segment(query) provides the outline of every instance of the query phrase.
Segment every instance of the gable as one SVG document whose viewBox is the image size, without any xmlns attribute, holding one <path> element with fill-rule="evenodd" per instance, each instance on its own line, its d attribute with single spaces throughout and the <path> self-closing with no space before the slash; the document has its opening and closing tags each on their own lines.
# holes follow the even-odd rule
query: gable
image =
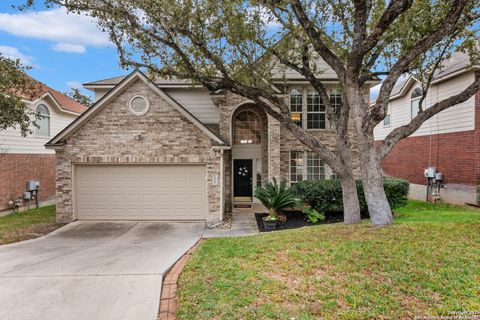
<svg viewBox="0 0 480 320">
<path fill-rule="evenodd" d="M 188 111 L 184 108 L 175 100 L 159 88 L 142 73 L 137 70 L 133 72 L 114 88 L 112 89 L 93 106 L 88 111 L 84 113 L 71 124 L 46 144 L 46 146 L 51 148 L 60 147 L 65 143 L 66 139 L 95 117 L 102 109 L 109 105 L 125 92 L 131 90 L 131 86 L 136 82 L 141 83 L 144 90 L 149 90 L 150 97 L 157 97 L 169 105 L 185 118 L 198 128 L 203 134 L 208 136 L 215 144 L 220 146 L 226 144 L 223 140 L 207 127 Z"/>
<path fill-rule="evenodd" d="M 80 128 L 66 139 L 66 144 L 74 150 L 78 147 L 93 156 L 105 153 L 113 156 L 128 155 L 134 156 L 140 153 L 144 155 L 151 154 L 152 157 L 157 157 L 163 154 L 172 153 L 185 154 L 194 147 L 204 152 L 213 145 L 212 140 L 199 128 L 140 80 L 137 80 L 100 110 Z M 149 110 L 145 115 L 137 116 L 131 113 L 129 107 L 129 101 L 136 96 L 146 97 L 150 104 Z M 180 141 L 189 141 L 189 145 L 185 143 Z"/>
</svg>

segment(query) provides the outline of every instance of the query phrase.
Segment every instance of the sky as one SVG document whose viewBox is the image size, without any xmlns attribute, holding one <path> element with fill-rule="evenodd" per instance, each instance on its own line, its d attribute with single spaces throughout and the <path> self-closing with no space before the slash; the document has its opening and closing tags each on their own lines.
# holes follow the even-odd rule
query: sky
<svg viewBox="0 0 480 320">
<path fill-rule="evenodd" d="M 23 63 L 32 67 L 28 73 L 36 79 L 59 91 L 64 92 L 72 88 L 81 88 L 82 83 L 113 77 L 128 73 L 119 66 L 117 53 L 114 45 L 109 42 L 108 35 L 100 31 L 91 17 L 69 14 L 63 9 L 49 9 L 39 5 L 33 10 L 21 12 L 11 6 L 23 4 L 24 0 L 0 0 L 0 51 L 4 56 L 20 59 Z M 82 89 L 84 93 L 92 95 L 90 91 Z"/>
</svg>

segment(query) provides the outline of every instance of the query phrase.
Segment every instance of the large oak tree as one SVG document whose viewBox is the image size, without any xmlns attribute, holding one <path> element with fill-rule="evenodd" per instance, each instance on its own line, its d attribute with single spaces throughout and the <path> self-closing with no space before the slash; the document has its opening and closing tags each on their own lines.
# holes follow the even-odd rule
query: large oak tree
<svg viewBox="0 0 480 320">
<path fill-rule="evenodd" d="M 144 68 L 154 75 L 171 76 L 188 79 L 203 85 L 212 91 L 227 90 L 252 100 L 291 131 L 299 141 L 313 150 L 336 172 L 342 183 L 346 223 L 360 222 L 358 199 L 352 168 L 352 141 L 358 145 L 361 176 L 369 212 L 373 225 L 388 225 L 392 223 L 392 215 L 384 190 L 380 162 L 398 142 L 416 131 L 422 123 L 441 111 L 467 100 L 480 89 L 480 76 L 476 73 L 475 81 L 462 92 L 426 108 L 421 108 L 417 116 L 408 124 L 393 130 L 380 145 L 374 145 L 373 130 L 384 117 L 390 94 L 403 73 L 412 73 L 422 80 L 426 95 L 433 75 L 441 66 L 441 61 L 454 51 L 465 50 L 471 53 L 473 63 L 477 53 L 475 27 L 479 21 L 479 0 L 246 0 L 46 0 L 47 4 L 64 6 L 71 12 L 90 15 L 96 18 L 101 28 L 109 33 L 112 42 L 116 44 L 122 65 Z M 336 143 L 333 151 L 308 131 L 292 123 L 287 100 L 274 87 L 279 84 L 272 71 L 279 63 L 302 74 L 319 93 L 327 109 L 327 117 L 333 128 Z M 322 58 L 337 75 L 344 92 L 344 106 L 334 108 L 328 97 L 326 86 L 320 79 L 323 71 L 317 61 Z M 368 97 L 369 80 L 380 75 L 384 76 L 377 101 L 371 106 Z M 347 127 L 354 126 L 354 135 L 348 135 Z M 34 0 L 29 0 L 26 5 L 31 5 Z"/>
</svg>

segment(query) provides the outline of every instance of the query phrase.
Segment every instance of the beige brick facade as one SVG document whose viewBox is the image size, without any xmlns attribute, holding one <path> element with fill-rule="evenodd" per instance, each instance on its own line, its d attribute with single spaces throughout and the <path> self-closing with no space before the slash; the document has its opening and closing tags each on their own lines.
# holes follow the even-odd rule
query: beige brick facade
<svg viewBox="0 0 480 320">
<path fill-rule="evenodd" d="M 214 142 L 205 132 L 161 97 L 158 93 L 139 78 L 104 106 L 77 130 L 66 138 L 66 145 L 57 151 L 56 189 L 57 197 L 57 222 L 69 222 L 76 219 L 74 207 L 74 178 L 76 164 L 135 164 L 139 165 L 160 164 L 205 164 L 206 168 L 207 210 L 206 223 L 214 223 L 222 219 L 225 211 L 231 210 L 233 202 L 233 170 L 234 150 L 217 148 L 218 142 Z M 222 96 L 215 96 L 215 102 L 219 109 L 219 118 L 218 131 L 220 136 L 228 145 L 232 146 L 232 121 L 239 112 L 247 110 L 256 112 L 261 122 L 262 132 L 261 160 L 257 155 L 257 162 L 261 162 L 261 178 L 255 175 L 255 180 L 264 182 L 273 178 L 290 181 L 290 151 L 307 152 L 308 148 L 303 145 L 281 124 L 262 110 L 244 98 L 228 92 Z M 128 109 L 128 101 L 135 95 L 147 96 L 151 106 L 147 114 L 139 117 L 131 114 Z M 334 133 L 329 130 L 312 130 L 310 132 L 334 150 Z M 354 166 L 358 168 L 357 150 L 354 146 Z M 142 140 L 135 139 L 136 134 L 141 134 Z M 257 147 L 257 154 L 261 151 Z"/>
<path fill-rule="evenodd" d="M 67 139 L 65 147 L 61 150 L 57 150 L 57 222 L 69 222 L 75 220 L 73 204 L 73 177 L 75 164 L 205 164 L 207 175 L 207 222 L 215 222 L 221 220 L 223 215 L 221 195 L 221 185 L 218 181 L 220 174 L 222 162 L 222 151 L 212 148 L 213 144 L 210 138 L 194 124 L 187 119 L 147 86 L 144 82 L 138 80 L 102 109 Z M 149 112 L 144 116 L 138 117 L 133 115 L 128 111 L 127 102 L 133 95 L 142 95 L 147 97 L 151 104 Z M 142 134 L 142 140 L 135 139 L 134 134 Z"/>
</svg>

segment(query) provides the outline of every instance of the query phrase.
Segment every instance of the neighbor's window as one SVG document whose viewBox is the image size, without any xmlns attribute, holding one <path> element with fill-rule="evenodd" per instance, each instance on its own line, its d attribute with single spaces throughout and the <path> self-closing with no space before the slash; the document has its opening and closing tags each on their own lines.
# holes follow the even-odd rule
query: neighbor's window
<svg viewBox="0 0 480 320">
<path fill-rule="evenodd" d="M 383 121 L 383 125 L 385 126 L 389 126 L 391 123 L 391 106 L 392 105 L 388 104 L 387 105 L 385 108 L 385 117 Z"/>
<path fill-rule="evenodd" d="M 307 95 L 307 129 L 325 129 L 326 124 L 326 120 L 325 105 L 321 101 L 319 94 L 315 91 L 309 91 Z"/>
<path fill-rule="evenodd" d="M 290 94 L 290 104 L 291 118 L 294 123 L 299 126 L 302 127 L 302 119 L 303 99 L 302 92 L 296 89 L 293 89 Z"/>
<path fill-rule="evenodd" d="M 307 155 L 307 180 L 324 180 L 325 178 L 325 166 L 324 162 L 320 160 L 319 156 L 316 153 L 312 152 L 308 152 Z"/>
<path fill-rule="evenodd" d="M 35 123 L 37 127 L 36 126 L 35 133 L 38 136 L 50 137 L 50 115 L 47 107 L 43 104 L 39 104 L 36 108 L 35 113 L 36 111 L 36 119 Z"/>
<path fill-rule="evenodd" d="M 293 151 L 290 154 L 290 181 L 292 185 L 298 182 L 303 180 L 303 152 Z"/>
<path fill-rule="evenodd" d="M 261 123 L 259 118 L 255 112 L 251 111 L 242 111 L 235 116 L 234 123 L 234 144 L 261 144 Z"/>
<path fill-rule="evenodd" d="M 419 109 L 419 103 L 422 96 L 423 92 L 421 88 L 418 87 L 414 89 L 411 96 L 411 117 L 412 119 L 418 115 Z"/>
</svg>

